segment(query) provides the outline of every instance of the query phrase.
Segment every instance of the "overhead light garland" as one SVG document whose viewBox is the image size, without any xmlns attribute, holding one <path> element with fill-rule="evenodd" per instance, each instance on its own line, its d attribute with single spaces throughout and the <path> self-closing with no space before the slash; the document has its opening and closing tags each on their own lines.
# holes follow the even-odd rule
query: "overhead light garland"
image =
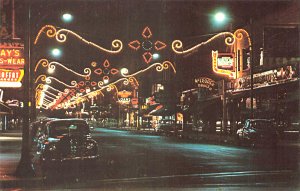
<svg viewBox="0 0 300 191">
<path fill-rule="evenodd" d="M 41 29 L 38 33 L 34 42 L 34 44 L 37 44 L 40 37 L 43 32 L 46 31 L 46 33 L 47 37 L 52 38 L 56 37 L 54 38 L 59 42 L 65 42 L 67 39 L 67 35 L 71 35 L 75 37 L 80 40 L 86 44 L 96 48 L 99 50 L 109 53 L 114 54 L 121 52 L 121 51 L 123 48 L 123 44 L 121 40 L 116 39 L 112 41 L 112 48 L 116 50 L 109 50 L 102 47 L 94 43 L 83 38 L 83 37 L 72 31 L 67 29 L 61 29 L 57 30 L 56 27 L 55 27 L 51 25 L 45 25 L 45 26 L 41 28 Z"/>
<path fill-rule="evenodd" d="M 163 42 L 158 40 L 153 43 L 150 38 L 151 38 L 153 34 L 152 33 L 149 27 L 147 27 L 149 26 L 145 27 L 142 33 L 143 40 L 141 42 L 138 40 L 134 40 L 128 43 L 128 46 L 132 49 L 136 51 L 140 49 L 142 46 L 142 48 L 145 52 L 142 55 L 142 57 L 145 63 L 149 64 L 153 59 L 153 54 L 151 51 L 154 49 L 158 51 L 159 51 L 167 47 L 167 45 Z"/>
<path fill-rule="evenodd" d="M 137 75 L 147 71 L 151 69 L 151 68 L 155 68 L 158 72 L 160 72 L 169 68 L 170 66 L 175 74 L 176 72 L 175 68 L 173 65 L 170 61 L 166 61 L 162 63 L 155 63 L 151 65 L 145 69 L 139 71 L 132 74 L 128 74 L 128 70 L 126 69 L 122 70 L 121 73 L 121 75 L 125 78 L 121 78 L 107 85 L 103 86 L 99 89 L 95 91 L 93 91 L 77 98 L 78 99 L 70 103 L 75 104 L 76 104 L 80 103 L 84 101 L 88 98 L 91 98 L 99 94 L 100 91 L 102 94 L 102 90 L 106 89 L 120 82 L 123 82 L 125 85 L 133 82 L 137 83 L 137 81 L 135 77 L 133 77 Z"/>
<path fill-rule="evenodd" d="M 69 72 L 70 72 L 80 77 L 82 77 L 88 80 L 90 77 L 91 73 L 91 69 L 89 68 L 85 68 L 84 71 L 85 75 L 74 71 L 74 70 L 68 68 L 62 64 L 58 62 L 54 61 L 50 62 L 46 59 L 40 59 L 36 65 L 35 69 L 34 71 L 36 72 L 40 64 L 41 65 L 44 67 L 48 67 L 49 70 L 54 71 L 56 68 L 55 64 L 56 65 L 57 65 L 63 68 Z"/>
<path fill-rule="evenodd" d="M 185 54 L 191 52 L 196 49 L 211 42 L 216 39 L 220 37 L 228 36 L 225 39 L 225 44 L 228 45 L 233 45 L 235 41 L 236 37 L 235 34 L 234 34 L 230 32 L 222 32 L 220 33 L 215 35 L 211 38 L 206 41 L 200 43 L 193 47 L 186 50 L 183 50 L 183 44 L 180 40 L 176 40 L 172 42 L 172 50 L 177 54 Z"/>
</svg>

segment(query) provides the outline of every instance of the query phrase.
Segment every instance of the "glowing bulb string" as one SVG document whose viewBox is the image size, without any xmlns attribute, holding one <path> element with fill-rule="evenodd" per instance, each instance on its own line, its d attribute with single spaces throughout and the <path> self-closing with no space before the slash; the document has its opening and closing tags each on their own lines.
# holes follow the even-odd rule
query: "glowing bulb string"
<svg viewBox="0 0 300 191">
<path fill-rule="evenodd" d="M 174 73 L 176 73 L 176 70 L 172 63 L 168 61 L 164 61 L 163 63 L 154 63 L 148 67 L 137 72 L 129 75 L 127 75 L 128 71 L 129 70 L 125 71 L 123 70 L 121 73 L 121 75 L 127 78 L 135 76 L 148 70 L 154 67 L 156 67 L 156 70 L 160 72 L 165 69 L 168 69 L 170 65 L 171 67 L 172 68 Z"/>
<path fill-rule="evenodd" d="M 34 71 L 36 72 L 40 64 L 41 65 L 44 67 L 48 67 L 48 69 L 54 71 L 56 68 L 55 64 L 56 65 L 57 65 L 63 68 L 69 72 L 70 72 L 80 77 L 82 77 L 86 79 L 87 80 L 89 80 L 91 73 L 91 69 L 89 68 L 85 68 L 84 71 L 85 75 L 83 74 L 78 73 L 71 69 L 58 62 L 54 61 L 50 62 L 46 59 L 40 59 L 36 65 L 35 69 Z"/>
<path fill-rule="evenodd" d="M 67 29 L 61 29 L 57 30 L 54 26 L 50 25 L 44 25 L 46 26 L 42 27 L 35 39 L 34 44 L 37 44 L 38 41 L 42 32 L 45 30 L 46 30 L 46 35 L 50 38 L 56 37 L 55 38 L 56 40 L 61 43 L 66 41 L 67 37 L 67 35 L 72 35 L 75 37 L 88 45 L 92 46 L 102 51 L 113 54 L 120 53 L 123 48 L 123 42 L 117 39 L 113 40 L 111 46 L 112 44 L 112 49 L 116 49 L 114 50 L 109 50 L 102 47 L 94 43 L 83 38 L 83 37 L 72 31 Z"/>
<path fill-rule="evenodd" d="M 49 76 L 49 77 L 46 78 L 46 82 L 47 84 L 51 84 L 52 83 L 52 79 L 53 80 L 59 83 L 60 84 L 61 84 L 69 88 L 75 88 L 77 84 L 77 82 L 75 81 L 71 81 L 71 85 L 69 85 L 61 81 L 54 77 Z"/>
<path fill-rule="evenodd" d="M 228 45 L 233 45 L 235 41 L 235 35 L 233 33 L 229 32 L 222 32 L 215 35 L 206 41 L 200 43 L 193 47 L 186 50 L 181 50 L 179 49 L 183 49 L 183 45 L 181 41 L 179 40 L 174 40 L 172 43 L 172 49 L 175 53 L 180 54 L 185 54 L 190 52 L 200 47 L 209 43 L 218 38 L 222 36 L 229 36 L 225 38 L 225 43 Z"/>
<path fill-rule="evenodd" d="M 109 86 L 117 84 L 119 82 L 123 81 L 124 84 L 128 84 L 129 82 L 132 78 L 133 77 L 146 71 L 154 67 L 156 68 L 156 70 L 160 72 L 164 70 L 169 68 L 170 65 L 172 69 L 175 74 L 176 72 L 175 68 L 171 62 L 167 61 L 166 61 L 162 63 L 155 63 L 151 65 L 145 69 L 139 71 L 129 75 L 128 73 L 128 69 L 126 72 L 121 72 L 122 76 L 124 76 L 124 78 L 121 78 L 107 85 L 103 86 L 99 89 L 88 93 L 82 96 L 80 96 L 73 102 L 77 103 L 83 101 L 87 98 L 94 97 L 94 95 L 98 95 L 103 89 L 109 88 Z"/>
<path fill-rule="evenodd" d="M 118 80 L 100 88 L 100 89 L 89 93 L 78 98 L 75 102 L 77 103 L 79 98 L 80 99 L 85 100 L 85 97 L 93 97 L 90 95 L 94 95 L 94 92 L 100 92 L 104 89 L 108 88 L 110 85 L 114 85 L 118 83 L 118 82 L 125 81 L 122 83 L 127 84 L 129 83 L 129 79 L 134 76 L 144 72 L 154 67 L 156 67 L 156 70 L 160 72 L 165 69 L 168 69 L 170 64 L 175 74 L 176 72 L 176 71 L 172 63 L 168 61 L 166 61 L 162 63 L 155 63 L 151 65 L 145 69 L 139 71 L 135 73 L 130 75 L 126 75 L 127 72 L 128 74 L 128 69 L 125 74 L 124 71 L 120 73 L 126 78 L 124 78 L 118 79 Z"/>
</svg>

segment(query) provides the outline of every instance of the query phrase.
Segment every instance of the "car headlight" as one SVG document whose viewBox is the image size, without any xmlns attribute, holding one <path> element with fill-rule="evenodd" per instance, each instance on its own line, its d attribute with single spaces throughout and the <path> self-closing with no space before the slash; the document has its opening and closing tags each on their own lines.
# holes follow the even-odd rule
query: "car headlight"
<svg viewBox="0 0 300 191">
<path fill-rule="evenodd" d="M 54 144 L 49 146 L 49 151 L 55 151 L 56 150 L 56 146 Z"/>
<path fill-rule="evenodd" d="M 90 142 L 91 143 L 88 143 L 86 147 L 88 150 L 93 149 L 96 145 L 94 143 Z"/>
</svg>

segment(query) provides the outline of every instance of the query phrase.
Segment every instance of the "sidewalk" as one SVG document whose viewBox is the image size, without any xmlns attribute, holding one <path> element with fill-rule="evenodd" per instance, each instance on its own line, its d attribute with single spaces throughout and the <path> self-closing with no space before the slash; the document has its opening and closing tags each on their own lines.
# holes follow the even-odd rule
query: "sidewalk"
<svg viewBox="0 0 300 191">
<path fill-rule="evenodd" d="M 14 175 L 16 169 L 19 163 L 21 155 L 22 134 L 21 129 L 15 129 L 11 130 L 7 130 L 4 132 L 0 131 L 0 190 L 6 188 L 10 188 L 23 187 L 27 185 L 39 184 L 42 183 L 42 178 L 40 177 L 24 178 L 19 178 L 15 176 Z"/>
</svg>

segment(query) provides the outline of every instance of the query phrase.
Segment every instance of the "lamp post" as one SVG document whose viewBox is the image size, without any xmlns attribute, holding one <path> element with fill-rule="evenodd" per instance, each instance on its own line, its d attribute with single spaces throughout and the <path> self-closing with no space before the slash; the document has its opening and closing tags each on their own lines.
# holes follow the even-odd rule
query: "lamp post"
<svg viewBox="0 0 300 191">
<path fill-rule="evenodd" d="M 221 134 L 225 133 L 224 132 L 224 131 L 226 132 L 228 122 L 227 117 L 227 104 L 226 87 L 226 83 L 225 79 L 223 79 L 220 85 L 222 86 L 222 96 L 221 94 L 222 100 L 222 119 Z M 227 13 L 226 13 L 223 11 L 217 11 L 213 16 L 214 26 L 218 28 L 223 27 L 228 21 L 229 20 L 228 17 Z"/>
<path fill-rule="evenodd" d="M 31 1 L 29 0 L 24 1 L 25 9 L 23 9 L 27 11 L 26 15 L 27 15 L 25 24 L 24 28 L 25 30 L 24 41 L 25 59 L 27 63 L 24 69 L 24 102 L 23 119 L 22 136 L 22 140 L 21 157 L 18 165 L 14 174 L 18 177 L 30 177 L 35 176 L 35 173 L 32 161 L 31 147 L 30 140 L 30 119 L 35 112 L 35 102 L 33 94 L 33 90 L 32 86 L 34 73 L 33 70 L 34 67 L 31 66 L 31 51 L 32 47 L 31 42 Z"/>
<path fill-rule="evenodd" d="M 28 11 L 26 20 L 25 33 L 24 43 L 25 47 L 24 46 L 25 54 L 25 58 L 27 62 L 25 69 L 24 84 L 24 104 L 23 116 L 22 139 L 21 158 L 20 160 L 16 170 L 15 175 L 19 177 L 30 177 L 35 176 L 34 168 L 33 167 L 31 151 L 30 144 L 30 137 L 29 124 L 30 110 L 31 86 L 30 84 L 32 83 L 31 76 L 32 72 L 31 63 L 30 58 L 31 60 L 31 38 L 31 7 L 30 0 L 26 1 L 25 2 L 26 10 Z"/>
</svg>

